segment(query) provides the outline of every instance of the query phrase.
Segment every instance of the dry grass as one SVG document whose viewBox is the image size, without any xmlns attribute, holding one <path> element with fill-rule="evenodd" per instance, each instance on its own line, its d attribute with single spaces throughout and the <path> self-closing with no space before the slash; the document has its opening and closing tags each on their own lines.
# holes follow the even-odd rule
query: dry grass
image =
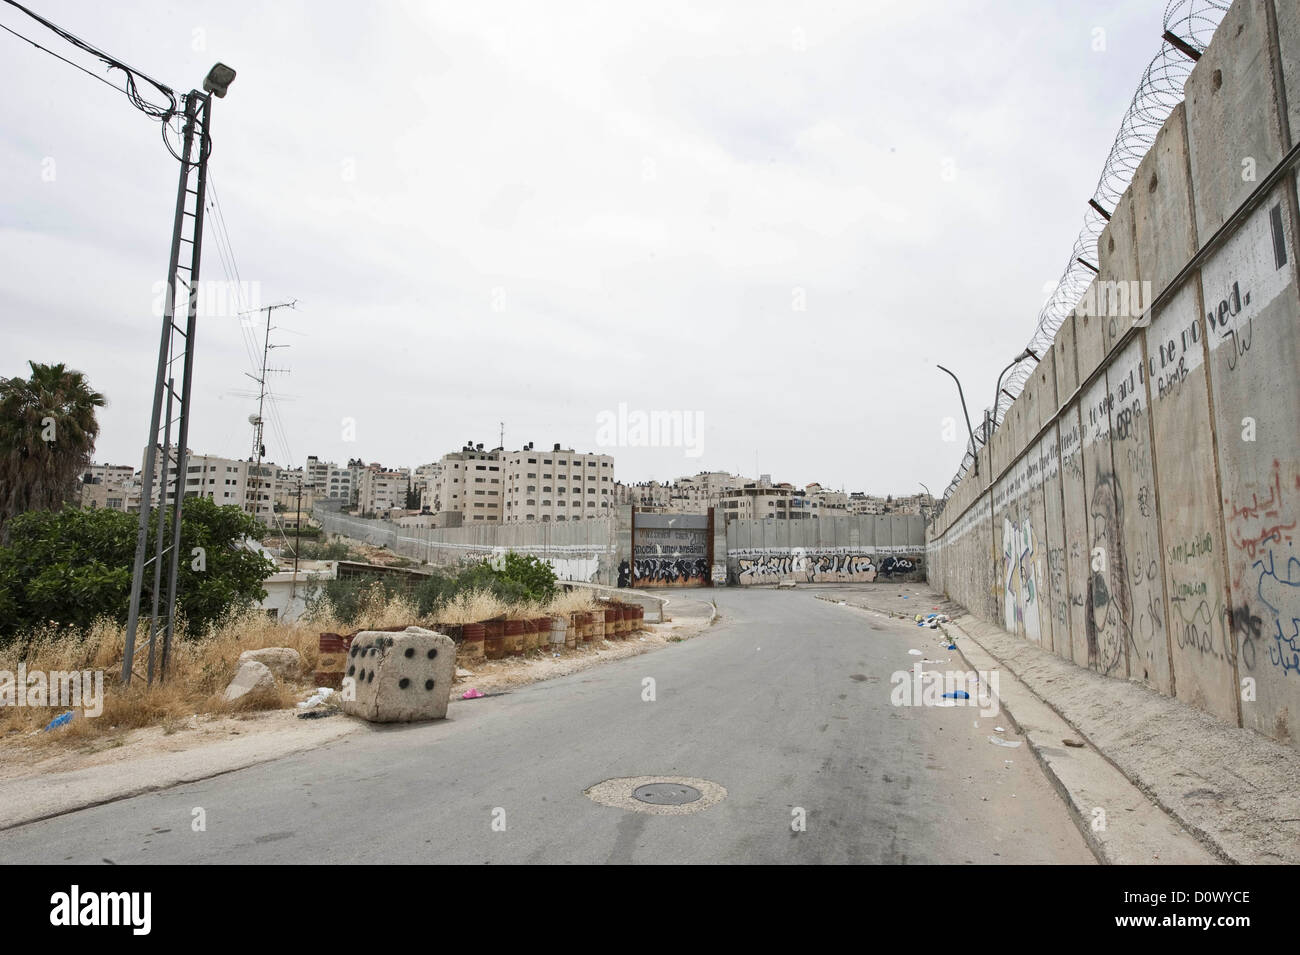
<svg viewBox="0 0 1300 955">
<path fill-rule="evenodd" d="M 584 588 L 576 588 L 568 592 L 562 592 L 550 600 L 545 606 L 542 612 L 550 614 L 563 615 L 576 612 L 587 612 L 596 609 L 599 605 L 592 592 Z"/>
<path fill-rule="evenodd" d="M 196 714 L 226 714 L 291 707 L 308 688 L 319 658 L 319 634 L 412 625 L 461 624 L 504 616 L 516 618 L 589 611 L 599 606 L 592 593 L 581 589 L 561 593 L 547 602 L 509 605 L 485 590 L 465 592 L 423 619 L 413 604 L 403 598 L 388 599 L 378 585 L 364 595 L 358 620 L 346 625 L 327 610 L 292 624 L 273 620 L 257 609 L 236 617 L 200 638 L 174 637 L 167 682 L 147 686 L 144 677 L 147 655 L 137 653 L 134 680 L 129 688 L 120 684 L 125 635 L 122 625 L 102 620 L 83 633 L 52 628 L 30 632 L 0 648 L 0 670 L 16 674 L 20 663 L 25 663 L 27 671 L 103 671 L 103 712 L 95 719 L 78 716 L 61 731 L 35 735 L 66 707 L 0 706 L 0 740 L 88 742 L 92 738 L 120 734 L 131 729 L 159 725 L 173 734 Z M 248 695 L 233 704 L 222 699 L 224 690 L 236 672 L 241 652 L 267 647 L 290 647 L 299 653 L 303 662 L 303 683 L 279 683 L 273 691 Z"/>
<path fill-rule="evenodd" d="M 515 611 L 516 607 L 509 605 L 488 591 L 482 590 L 472 590 L 459 593 L 444 606 L 433 613 L 438 622 L 455 625 L 486 620 L 506 615 Z"/>
</svg>

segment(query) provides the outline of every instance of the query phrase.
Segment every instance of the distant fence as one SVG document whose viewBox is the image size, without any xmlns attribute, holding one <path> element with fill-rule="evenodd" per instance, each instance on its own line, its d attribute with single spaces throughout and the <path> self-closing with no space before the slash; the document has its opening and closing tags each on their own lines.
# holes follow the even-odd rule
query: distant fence
<svg viewBox="0 0 1300 955">
<path fill-rule="evenodd" d="M 618 582 L 614 519 L 607 518 L 559 523 L 482 524 L 451 528 L 401 528 L 388 521 L 353 517 L 318 504 L 313 510 L 313 516 L 327 533 L 345 536 L 375 546 L 384 547 L 399 555 L 435 565 L 455 565 L 470 559 L 486 557 L 511 551 L 535 556 L 550 563 L 559 579 L 611 584 Z"/>
</svg>

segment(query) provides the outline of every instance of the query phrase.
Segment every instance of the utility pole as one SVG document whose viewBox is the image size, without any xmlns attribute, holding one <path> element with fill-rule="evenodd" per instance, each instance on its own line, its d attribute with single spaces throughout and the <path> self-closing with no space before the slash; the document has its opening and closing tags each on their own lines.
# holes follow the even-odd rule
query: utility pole
<svg viewBox="0 0 1300 955">
<path fill-rule="evenodd" d="M 155 645 L 161 629 L 163 640 L 159 680 L 165 678 L 174 623 L 186 468 L 188 433 L 208 161 L 211 150 L 210 115 L 213 95 L 223 98 L 236 72 L 220 62 L 212 67 L 203 83 L 203 92 L 194 89 L 185 95 L 179 177 L 150 425 L 142 468 L 141 501 L 124 647 L 122 681 L 129 685 L 134 664 L 141 603 L 150 561 L 155 562 L 148 628 L 149 664 L 148 680 L 152 682 Z M 166 504 L 169 465 L 172 457 L 171 432 L 173 404 L 178 406 L 173 503 L 169 516 Z M 158 505 L 153 523 L 157 546 L 153 558 L 145 559 L 151 523 L 155 463 L 161 455 L 162 468 L 158 478 Z M 176 323 L 178 283 L 183 289 L 184 331 Z M 170 515 L 170 546 L 161 547 L 165 523 Z M 181 244 L 190 245 L 189 265 L 181 266 Z M 175 388 L 174 364 L 181 362 L 180 393 Z M 167 591 L 165 609 L 160 605 L 163 586 Z M 165 559 L 168 570 L 165 581 L 161 572 Z"/>
<path fill-rule="evenodd" d="M 296 528 L 293 575 L 291 586 L 291 598 L 296 595 L 296 586 L 299 563 L 299 555 L 301 539 L 301 523 L 302 513 L 301 509 L 302 491 L 302 481 L 299 477 L 297 484 Z"/>
<path fill-rule="evenodd" d="M 296 300 L 265 307 L 266 327 L 264 337 L 264 346 L 259 376 L 247 375 L 259 384 L 258 409 L 256 415 L 249 419 L 254 428 L 253 445 L 250 455 L 250 462 L 255 462 L 254 467 L 250 470 L 246 488 L 246 511 L 256 517 L 258 509 L 258 491 L 262 485 L 261 462 L 265 454 L 264 437 L 264 408 L 268 375 L 272 371 L 280 371 L 284 369 L 269 369 L 267 362 L 271 348 L 288 347 L 281 345 L 271 345 L 269 341 L 271 327 L 271 314 L 274 309 L 287 307 L 292 308 L 296 307 Z"/>
</svg>

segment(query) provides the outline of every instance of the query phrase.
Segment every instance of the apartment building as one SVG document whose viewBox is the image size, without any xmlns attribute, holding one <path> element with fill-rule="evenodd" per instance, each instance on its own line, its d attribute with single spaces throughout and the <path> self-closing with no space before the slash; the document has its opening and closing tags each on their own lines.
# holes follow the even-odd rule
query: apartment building
<svg viewBox="0 0 1300 955">
<path fill-rule="evenodd" d="M 304 485 L 316 489 L 318 496 L 324 496 L 328 484 L 330 473 L 334 466 L 331 462 L 323 462 L 315 454 L 307 457 L 303 472 Z"/>
<path fill-rule="evenodd" d="M 382 468 L 379 464 L 371 464 L 362 470 L 357 487 L 357 505 L 362 514 L 385 513 L 391 510 L 405 508 L 408 490 L 412 479 L 410 471 L 406 469 L 391 470 Z"/>
<path fill-rule="evenodd" d="M 502 452 L 500 448 L 485 450 L 482 444 L 473 445 L 467 444 L 461 450 L 443 455 L 439 462 L 439 470 L 431 499 L 427 493 L 422 498 L 422 509 L 427 509 L 432 513 L 459 513 L 463 524 L 476 523 L 498 523 L 502 521 L 503 481 Z"/>
<path fill-rule="evenodd" d="M 80 486 L 80 505 L 84 508 L 101 508 L 122 511 L 126 511 L 132 487 L 136 479 L 134 468 L 129 466 L 91 464 L 83 474 Z M 138 489 L 134 495 L 138 505 Z"/>
<path fill-rule="evenodd" d="M 438 509 L 435 505 L 442 468 L 441 462 L 433 462 L 417 467 L 414 471 L 413 486 L 419 497 L 421 510 L 432 513 L 436 513 Z"/>
<path fill-rule="evenodd" d="M 758 481 L 747 483 L 741 487 L 722 492 L 717 506 L 726 520 L 741 519 L 802 519 L 820 516 L 820 505 L 816 500 L 788 483 L 772 484 L 769 475 L 763 475 Z"/>
<path fill-rule="evenodd" d="M 551 451 L 537 451 L 532 443 L 504 457 L 504 521 L 508 523 L 533 521 L 542 522 L 568 522 L 608 515 L 616 500 L 613 456 L 595 453 L 580 453 L 556 443 Z"/>
<path fill-rule="evenodd" d="M 615 503 L 660 508 L 674 513 L 707 514 L 710 508 L 717 507 L 724 492 L 743 487 L 752 480 L 724 471 L 716 471 L 681 477 L 670 483 L 662 483 L 654 481 L 615 485 Z"/>
<path fill-rule="evenodd" d="M 320 496 L 335 500 L 341 500 L 350 505 L 359 480 L 360 468 L 340 467 L 329 463 L 325 484 L 319 490 Z"/>
</svg>

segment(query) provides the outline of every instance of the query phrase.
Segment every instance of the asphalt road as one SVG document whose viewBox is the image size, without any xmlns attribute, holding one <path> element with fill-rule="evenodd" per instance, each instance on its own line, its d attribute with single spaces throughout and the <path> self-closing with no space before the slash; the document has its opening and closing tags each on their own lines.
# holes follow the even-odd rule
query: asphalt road
<svg viewBox="0 0 1300 955">
<path fill-rule="evenodd" d="M 715 591 L 721 618 L 703 635 L 665 649 L 481 700 L 454 703 L 445 722 L 370 729 L 312 751 L 195 783 L 91 808 L 0 833 L 0 860 L 9 863 L 639 863 L 1091 863 L 1094 858 L 1025 745 L 1009 749 L 987 741 L 999 720 L 982 718 L 970 707 L 892 706 L 890 674 L 913 666 L 912 647 L 963 668 L 955 654 L 942 652 L 930 632 L 815 599 L 813 591 L 730 591 Z M 583 790 L 607 778 L 660 774 L 705 778 L 726 788 L 725 800 L 684 817 L 652 815 L 595 804 Z M 206 831 L 192 831 L 195 808 L 205 814 Z M 646 677 L 654 679 L 655 700 L 642 700 Z M 791 828 L 798 808 L 805 812 L 805 831 Z"/>
</svg>

